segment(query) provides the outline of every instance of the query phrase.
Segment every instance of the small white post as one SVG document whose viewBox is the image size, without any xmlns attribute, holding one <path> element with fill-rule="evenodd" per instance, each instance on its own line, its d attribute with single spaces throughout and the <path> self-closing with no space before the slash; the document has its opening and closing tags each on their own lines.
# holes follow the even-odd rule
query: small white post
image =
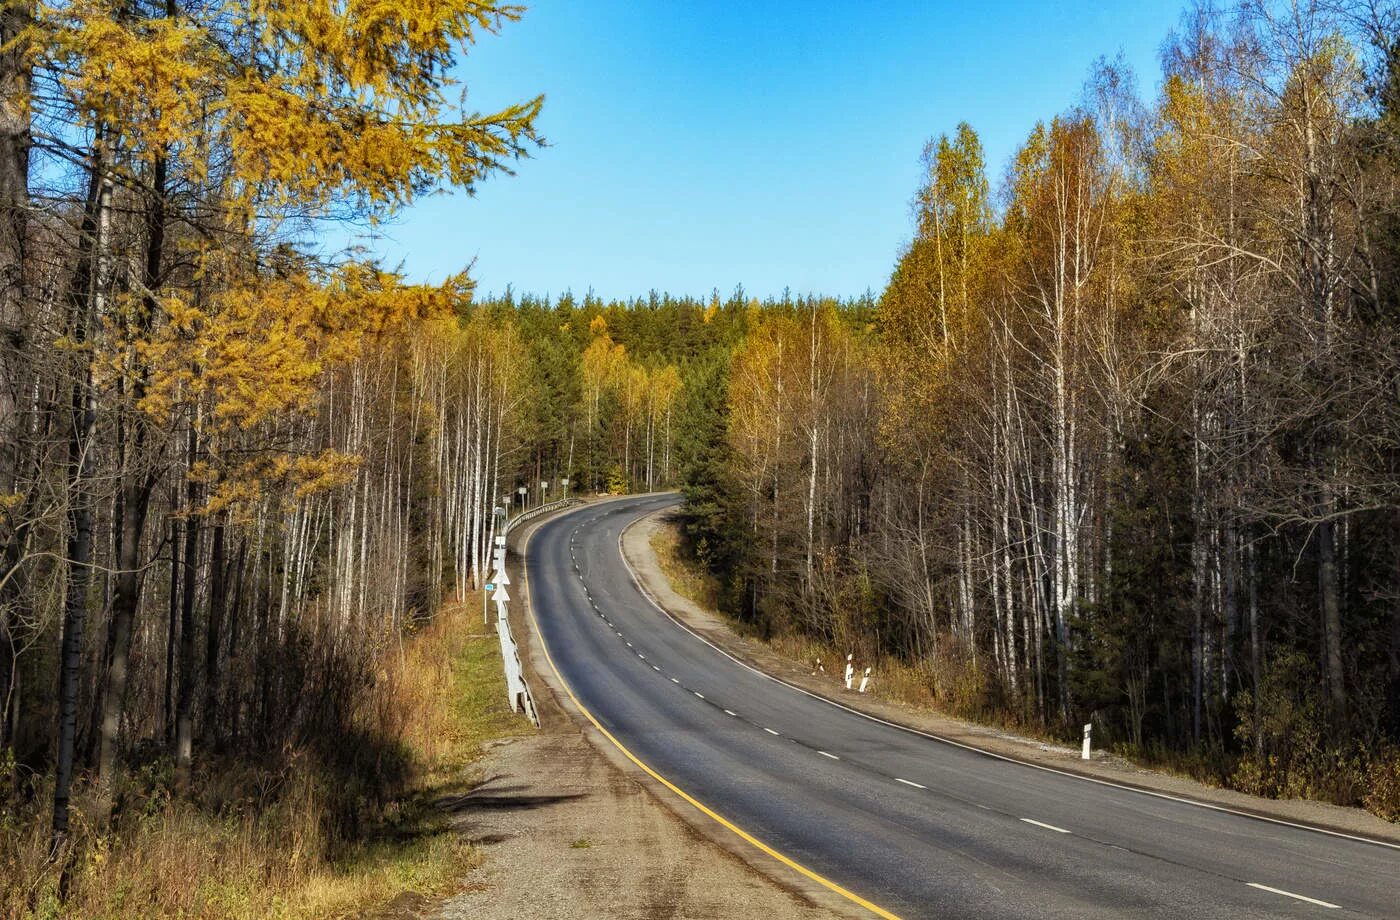
<svg viewBox="0 0 1400 920">
<path fill-rule="evenodd" d="M 1082 760 L 1091 760 L 1091 737 L 1092 723 L 1088 723 L 1083 726 Z"/>
<path fill-rule="evenodd" d="M 815 663 L 815 667 L 812 673 L 814 675 L 821 673 L 825 673 L 823 664 L 820 658 L 818 657 Z"/>
<path fill-rule="evenodd" d="M 845 670 L 844 681 L 846 689 L 851 691 L 852 687 L 854 674 L 853 657 L 853 653 L 847 655 L 847 661 Z"/>
<path fill-rule="evenodd" d="M 871 672 L 871 668 L 867 667 L 865 670 L 860 683 L 858 692 L 865 693 L 869 684 Z"/>
</svg>

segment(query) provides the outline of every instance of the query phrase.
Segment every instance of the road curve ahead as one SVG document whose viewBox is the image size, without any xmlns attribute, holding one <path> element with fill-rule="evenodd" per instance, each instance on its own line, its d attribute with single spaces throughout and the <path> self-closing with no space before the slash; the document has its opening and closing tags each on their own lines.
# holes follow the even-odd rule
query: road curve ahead
<svg viewBox="0 0 1400 920">
<path fill-rule="evenodd" d="M 852 910 L 905 918 L 1000 917 L 1247 917 L 1347 915 L 1400 917 L 1400 849 L 1211 809 L 1002 760 L 869 719 L 758 674 L 719 652 L 658 611 L 638 589 L 620 555 L 619 534 L 633 521 L 676 500 L 670 496 L 645 496 L 584 507 L 542 524 L 530 539 L 526 561 L 534 616 L 552 662 L 579 702 L 620 745 L 683 793 L 829 886 L 848 891 Z"/>
</svg>

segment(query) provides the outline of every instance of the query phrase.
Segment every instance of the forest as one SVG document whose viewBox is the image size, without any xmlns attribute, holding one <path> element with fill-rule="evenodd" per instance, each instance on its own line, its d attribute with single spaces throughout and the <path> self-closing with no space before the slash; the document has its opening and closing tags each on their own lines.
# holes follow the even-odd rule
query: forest
<svg viewBox="0 0 1400 920">
<path fill-rule="evenodd" d="M 1400 47 L 1395 8 L 1376 4 L 1244 4 L 1194 7 L 1163 46 L 1164 82 L 1148 100 L 1119 61 L 1100 59 L 1076 104 L 1034 128 L 994 183 L 977 134 L 967 122 L 929 142 L 912 205 L 915 227 L 872 316 L 832 305 L 766 313 L 731 357 L 720 438 L 687 471 L 690 546 L 720 576 L 727 609 L 767 633 L 803 633 L 835 651 L 911 665 L 934 703 L 954 712 L 1072 739 L 1085 722 L 1114 750 L 1259 795 L 1324 798 L 1400 819 L 1400 272 Z"/>
<path fill-rule="evenodd" d="M 455 58 L 521 13 L 491 1 L 391 5 L 14 0 L 0 16 L 0 871 L 26 884 L 0 893 L 0 911 L 20 917 L 74 894 L 149 816 L 186 808 L 259 832 L 278 803 L 311 811 L 315 833 L 294 846 L 327 859 L 376 819 L 405 760 L 389 674 L 410 636 L 480 588 L 500 505 L 512 513 L 560 496 L 681 489 L 686 549 L 718 579 L 721 608 L 760 636 L 794 636 L 910 674 L 926 701 L 955 714 L 1066 739 L 1092 721 L 1100 746 L 1255 794 L 1328 799 L 1400 820 L 1400 13 L 1366 2 L 1195 6 L 1163 45 L 1164 82 L 1145 96 L 1122 63 L 1102 58 L 1068 107 L 1033 128 L 1008 164 L 989 164 L 970 122 L 933 138 L 924 150 L 910 234 L 881 293 L 860 298 L 709 296 L 479 295 L 467 273 L 440 285 L 416 285 L 357 251 L 326 255 L 316 240 L 330 224 L 384 222 L 431 189 L 506 177 L 517 158 L 549 154 L 537 124 L 543 96 L 482 115 L 446 102 Z"/>
</svg>

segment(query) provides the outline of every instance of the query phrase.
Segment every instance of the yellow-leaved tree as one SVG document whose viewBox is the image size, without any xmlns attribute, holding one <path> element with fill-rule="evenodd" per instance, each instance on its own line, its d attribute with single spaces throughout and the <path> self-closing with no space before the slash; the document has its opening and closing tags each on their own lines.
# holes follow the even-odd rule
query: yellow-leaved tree
<svg viewBox="0 0 1400 920">
<path fill-rule="evenodd" d="M 462 278 L 431 289 L 409 286 L 371 264 L 324 262 L 299 251 L 297 243 L 324 218 L 380 221 L 424 193 L 445 186 L 467 189 L 543 142 L 535 127 L 542 96 L 487 113 L 469 112 L 452 95 L 451 67 L 478 37 L 519 16 L 520 9 L 491 0 L 193 1 L 181 0 L 60 0 L 19 5 L 20 38 L 11 43 L 22 78 L 36 87 L 28 102 L 36 149 L 67 185 L 72 243 L 51 325 L 63 330 L 55 349 L 67 390 L 66 577 L 53 835 L 58 850 L 67 838 L 94 547 L 94 520 L 103 499 L 96 459 L 104 448 L 123 458 L 111 497 L 116 556 L 97 770 L 108 802 L 116 768 L 133 630 L 154 545 L 147 534 L 151 502 L 171 463 L 183 473 L 183 495 L 172 501 L 171 543 L 183 545 L 184 562 L 172 561 L 171 610 L 180 605 L 178 683 L 168 714 L 180 786 L 189 783 L 198 685 L 195 559 L 205 551 L 205 530 L 217 559 L 223 551 L 224 528 L 256 512 L 270 492 L 298 496 L 346 484 L 360 458 L 307 435 L 306 415 L 319 384 L 421 319 L 450 316 L 466 289 Z M 218 608 L 211 598 L 208 662 L 219 662 Z"/>
</svg>

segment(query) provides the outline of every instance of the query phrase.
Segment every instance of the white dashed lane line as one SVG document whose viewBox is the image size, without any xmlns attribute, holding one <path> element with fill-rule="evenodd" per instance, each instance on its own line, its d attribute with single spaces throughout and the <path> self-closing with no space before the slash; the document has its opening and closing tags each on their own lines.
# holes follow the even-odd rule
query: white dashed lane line
<svg viewBox="0 0 1400 920">
<path fill-rule="evenodd" d="M 1070 834 L 1068 830 L 1028 818 L 1019 818 L 1023 822 L 1049 830 L 1055 832 L 1065 834 Z"/>
<path fill-rule="evenodd" d="M 919 789 L 926 789 L 927 787 L 918 783 L 901 778 L 895 777 L 895 781 L 899 783 Z"/>
<path fill-rule="evenodd" d="M 737 717 L 737 713 L 727 709 L 723 711 L 728 715 L 732 717 Z"/>
<path fill-rule="evenodd" d="M 1250 882 L 1246 884 L 1250 887 L 1305 902 L 1328 909 L 1341 909 L 1339 905 L 1302 895 L 1258 883 Z"/>
<path fill-rule="evenodd" d="M 817 753 L 825 757 L 829 758 L 833 760 L 841 760 L 838 756 L 822 750 L 818 750 Z"/>
<path fill-rule="evenodd" d="M 779 737 L 780 733 L 770 728 L 764 727 L 764 731 L 770 734 Z"/>
</svg>

